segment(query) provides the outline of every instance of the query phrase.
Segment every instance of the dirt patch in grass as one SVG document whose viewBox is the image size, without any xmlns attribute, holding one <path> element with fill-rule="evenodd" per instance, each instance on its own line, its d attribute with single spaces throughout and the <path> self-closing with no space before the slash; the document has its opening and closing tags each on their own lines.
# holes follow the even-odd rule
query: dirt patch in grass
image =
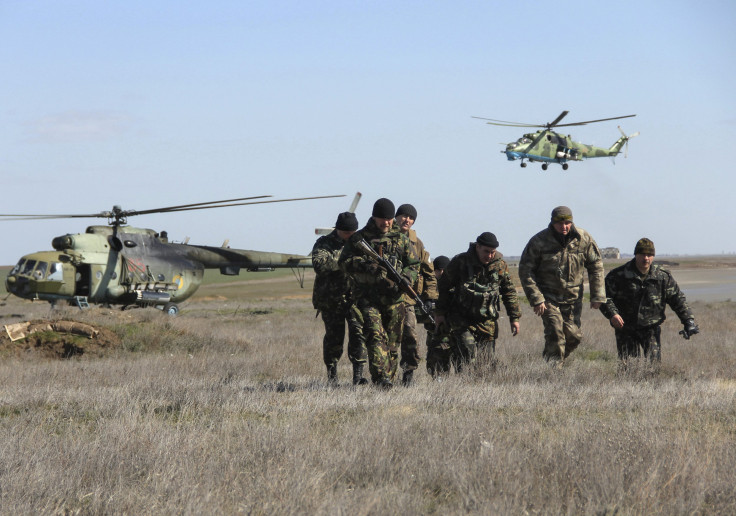
<svg viewBox="0 0 736 516">
<path fill-rule="evenodd" d="M 93 326 L 86 323 L 77 323 L 73 321 L 60 321 L 35 320 L 27 322 L 26 336 L 14 341 L 9 337 L 8 333 L 4 328 L 0 333 L 0 354 L 7 356 L 23 356 L 62 359 L 77 357 L 84 355 L 101 356 L 112 350 L 121 347 L 121 340 L 112 330 L 99 326 Z M 84 331 L 79 331 L 80 326 L 84 326 Z"/>
</svg>

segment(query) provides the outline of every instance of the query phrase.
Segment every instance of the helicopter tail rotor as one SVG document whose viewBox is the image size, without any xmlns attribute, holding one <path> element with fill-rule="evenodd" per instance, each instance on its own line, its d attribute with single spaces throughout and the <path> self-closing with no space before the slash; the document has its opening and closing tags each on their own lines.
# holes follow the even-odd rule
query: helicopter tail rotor
<svg viewBox="0 0 736 516">
<path fill-rule="evenodd" d="M 639 135 L 640 133 L 638 131 L 630 135 L 626 135 L 620 126 L 618 126 L 618 128 L 622 135 L 624 139 L 625 143 L 625 148 L 624 157 L 627 158 L 628 154 L 628 150 L 629 140 Z"/>
</svg>

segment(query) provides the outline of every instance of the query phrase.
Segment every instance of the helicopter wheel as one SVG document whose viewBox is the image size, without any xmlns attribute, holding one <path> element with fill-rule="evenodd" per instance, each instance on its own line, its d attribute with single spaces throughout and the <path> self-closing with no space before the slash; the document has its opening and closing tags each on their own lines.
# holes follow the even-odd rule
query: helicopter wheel
<svg viewBox="0 0 736 516">
<path fill-rule="evenodd" d="M 542 170 L 547 170 L 548 167 L 549 166 L 545 163 L 541 165 Z"/>
<path fill-rule="evenodd" d="M 568 165 L 569 164 L 566 163 L 562 164 L 562 168 L 563 170 L 567 170 L 568 169 Z"/>
<path fill-rule="evenodd" d="M 163 312 L 171 316 L 176 316 L 179 312 L 179 308 L 177 304 L 173 303 L 166 303 L 163 308 Z"/>
<path fill-rule="evenodd" d="M 523 162 L 519 165 L 523 168 L 525 168 L 527 165 L 527 163 Z"/>
</svg>

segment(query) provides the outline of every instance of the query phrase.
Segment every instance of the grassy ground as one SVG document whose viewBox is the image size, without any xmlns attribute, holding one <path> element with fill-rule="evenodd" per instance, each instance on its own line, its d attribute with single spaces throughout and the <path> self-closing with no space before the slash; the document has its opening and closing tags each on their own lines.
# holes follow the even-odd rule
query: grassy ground
<svg viewBox="0 0 736 516">
<path fill-rule="evenodd" d="M 542 324 L 525 305 L 521 335 L 511 338 L 504 319 L 497 355 L 501 365 L 494 371 L 485 360 L 477 368 L 437 383 L 420 368 L 415 386 L 383 392 L 368 386 L 356 389 L 349 384 L 350 367 L 345 357 L 339 364 L 340 385 L 328 388 L 321 358 L 322 327 L 310 305 L 310 281 L 302 291 L 291 277 L 264 274 L 248 285 L 208 282 L 175 319 L 152 309 L 49 309 L 48 305 L 9 298 L 0 308 L 2 324 L 42 319 L 83 321 L 110 331 L 106 347 L 76 338 L 73 358 L 57 360 L 43 350 L 48 336 L 24 346 L 0 340 L 0 505 L 1 513 L 130 514 L 206 513 L 303 514 L 736 514 L 736 303 L 693 303 L 702 333 L 687 342 L 677 335 L 679 328 L 671 316 L 663 327 L 663 365 L 658 373 L 643 365 L 619 376 L 612 330 L 596 311 L 584 310 L 585 343 L 561 372 L 550 370 L 541 359 Z"/>
</svg>

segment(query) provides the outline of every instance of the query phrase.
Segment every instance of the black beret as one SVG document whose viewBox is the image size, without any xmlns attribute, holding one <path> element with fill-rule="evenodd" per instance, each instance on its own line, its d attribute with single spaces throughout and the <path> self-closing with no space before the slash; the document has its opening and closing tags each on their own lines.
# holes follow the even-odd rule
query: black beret
<svg viewBox="0 0 736 516">
<path fill-rule="evenodd" d="M 481 245 L 493 248 L 498 248 L 499 244 L 498 240 L 494 234 L 489 232 L 485 232 L 480 235 L 476 238 L 476 243 Z"/>
<path fill-rule="evenodd" d="M 356 231 L 358 228 L 358 222 L 357 218 L 354 213 L 350 212 L 343 212 L 338 215 L 337 220 L 335 224 L 335 229 L 343 231 Z"/>
<path fill-rule="evenodd" d="M 433 260 L 433 265 L 435 270 L 441 269 L 445 269 L 449 264 L 450 260 L 447 256 L 441 255 L 440 255 Z"/>
<path fill-rule="evenodd" d="M 416 221 L 417 215 L 417 210 L 413 205 L 409 204 L 403 204 L 399 206 L 396 212 L 396 216 L 402 215 L 406 215 L 410 217 Z"/>
<path fill-rule="evenodd" d="M 372 216 L 385 219 L 393 219 L 395 216 L 395 207 L 392 201 L 386 198 L 380 198 L 375 202 L 373 207 Z"/>
</svg>

